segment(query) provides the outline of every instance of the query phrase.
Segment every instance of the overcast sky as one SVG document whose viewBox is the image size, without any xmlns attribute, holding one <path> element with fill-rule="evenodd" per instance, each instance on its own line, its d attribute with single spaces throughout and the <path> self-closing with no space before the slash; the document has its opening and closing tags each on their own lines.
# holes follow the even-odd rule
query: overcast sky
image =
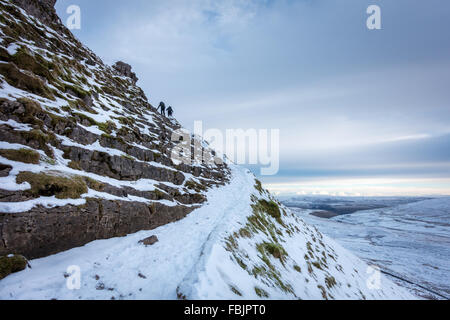
<svg viewBox="0 0 450 320">
<path fill-rule="evenodd" d="M 277 176 L 261 178 L 274 192 L 287 193 L 358 194 L 375 195 L 450 194 L 450 2 L 446 0 L 228 0 L 144 0 L 122 1 L 100 0 L 57 0 L 57 11 L 64 22 L 67 18 L 66 8 L 73 3 L 79 5 L 82 11 L 82 28 L 73 33 L 109 64 L 119 60 L 130 63 L 140 79 L 138 83 L 154 105 L 163 100 L 174 106 L 177 119 L 191 130 L 195 120 L 202 120 L 205 128 L 281 129 L 281 170 Z M 382 15 L 382 30 L 367 30 L 366 25 L 366 8 L 372 4 L 380 5 Z"/>
</svg>

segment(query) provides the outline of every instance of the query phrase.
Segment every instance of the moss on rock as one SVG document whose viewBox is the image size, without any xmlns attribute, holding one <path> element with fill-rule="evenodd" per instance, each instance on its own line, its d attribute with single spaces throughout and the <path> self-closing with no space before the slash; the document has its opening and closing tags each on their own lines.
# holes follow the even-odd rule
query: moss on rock
<svg viewBox="0 0 450 320">
<path fill-rule="evenodd" d="M 89 92 L 88 92 L 84 90 L 80 87 L 76 85 L 71 85 L 65 84 L 65 90 L 66 92 L 70 92 L 80 99 L 83 99 L 89 95 L 90 95 Z"/>
<path fill-rule="evenodd" d="M 72 113 L 75 118 L 76 118 L 77 122 L 85 122 L 89 123 L 89 126 L 98 125 L 98 123 L 92 118 L 84 114 L 76 112 Z"/>
<path fill-rule="evenodd" d="M 11 57 L 11 61 L 13 62 L 21 69 L 27 70 L 39 76 L 44 77 L 50 81 L 53 79 L 50 71 L 51 65 L 44 59 L 39 55 L 34 56 L 28 53 L 28 51 L 22 47 Z"/>
<path fill-rule="evenodd" d="M 44 196 L 48 196 L 46 197 L 55 196 L 59 199 L 78 199 L 83 194 L 89 192 L 85 181 L 81 177 L 75 176 L 68 177 L 64 176 L 53 175 L 42 173 L 22 172 L 17 176 L 16 180 L 19 184 L 27 182 L 31 185 L 31 190 L 27 191 L 35 197 Z"/>
<path fill-rule="evenodd" d="M 79 162 L 77 161 L 71 161 L 68 163 L 68 167 L 74 170 L 82 170 Z"/>
<path fill-rule="evenodd" d="M 98 128 L 102 131 L 103 131 L 107 134 L 111 134 L 113 130 L 115 130 L 117 129 L 116 125 L 112 122 L 110 121 L 108 121 L 104 123 L 97 123 Z"/>
<path fill-rule="evenodd" d="M 27 268 L 28 262 L 23 256 L 17 255 L 12 255 L 8 256 L 0 257 L 0 280 L 4 278 L 13 273 L 21 271 Z"/>
<path fill-rule="evenodd" d="M 20 162 L 31 164 L 39 164 L 40 157 L 39 153 L 35 151 L 30 149 L 26 149 L 22 148 L 23 149 L 0 149 L 0 155 L 10 160 Z"/>
<path fill-rule="evenodd" d="M 10 85 L 18 88 L 24 90 L 31 92 L 35 94 L 51 100 L 55 100 L 54 96 L 49 89 L 43 82 L 43 81 L 36 77 L 22 72 L 19 70 L 17 66 L 11 63 L 0 63 L 0 74 L 4 76 L 6 80 Z"/>
<path fill-rule="evenodd" d="M 97 191 L 101 192 L 104 190 L 105 186 L 105 184 L 99 181 L 93 179 L 89 177 L 85 177 L 85 180 L 89 188 L 90 188 Z"/>
<path fill-rule="evenodd" d="M 186 182 L 185 185 L 187 188 L 195 191 L 199 193 L 206 190 L 207 189 L 206 186 L 203 185 L 192 180 L 190 180 Z"/>
<path fill-rule="evenodd" d="M 53 133 L 47 134 L 38 129 L 37 129 L 29 131 L 21 132 L 20 131 L 21 136 L 28 142 L 26 143 L 32 143 L 36 144 L 39 149 L 44 151 L 49 158 L 54 158 L 54 154 L 52 149 L 47 146 L 47 142 L 48 143 L 55 140 L 56 138 Z"/>
</svg>

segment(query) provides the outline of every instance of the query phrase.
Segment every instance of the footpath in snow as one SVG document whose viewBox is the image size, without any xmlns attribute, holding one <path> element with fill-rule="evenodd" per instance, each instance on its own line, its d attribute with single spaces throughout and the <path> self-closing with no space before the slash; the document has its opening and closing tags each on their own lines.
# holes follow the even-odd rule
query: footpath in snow
<svg viewBox="0 0 450 320">
<path fill-rule="evenodd" d="M 254 176 L 243 168 L 233 167 L 232 179 L 229 185 L 211 190 L 208 194 L 208 203 L 193 212 L 183 220 L 149 231 L 144 231 L 121 238 L 95 241 L 83 247 L 77 248 L 48 257 L 31 261 L 32 268 L 10 276 L 0 281 L 0 299 L 168 299 L 177 299 L 177 286 L 186 278 L 190 278 L 200 267 L 202 259 L 215 241 L 219 239 L 222 232 L 226 231 L 226 222 L 234 219 L 250 209 L 250 196 L 253 191 Z M 67 286 L 68 278 L 67 269 L 72 266 L 80 267 L 81 274 L 81 288 L 77 290 L 69 290 Z M 146 247 L 137 242 L 155 234 L 159 240 L 155 245 Z"/>
<path fill-rule="evenodd" d="M 277 219 L 261 211 L 261 203 L 273 201 L 269 193 L 255 189 L 255 176 L 243 168 L 231 166 L 232 172 L 230 183 L 225 186 L 210 190 L 207 195 L 208 202 L 182 220 L 161 227 L 151 231 L 144 231 L 121 238 L 95 241 L 87 245 L 45 258 L 30 261 L 32 268 L 10 276 L 0 281 L 0 299 L 163 299 L 171 300 L 179 298 L 198 299 L 406 299 L 415 299 L 407 290 L 396 285 L 384 277 L 380 279 L 380 289 L 374 290 L 366 284 L 369 277 L 367 264 L 281 206 L 282 215 Z M 81 272 L 80 289 L 71 291 L 66 284 L 74 278 L 69 274 L 78 268 Z M 146 247 L 138 242 L 155 234 L 159 240 L 155 245 Z"/>
</svg>

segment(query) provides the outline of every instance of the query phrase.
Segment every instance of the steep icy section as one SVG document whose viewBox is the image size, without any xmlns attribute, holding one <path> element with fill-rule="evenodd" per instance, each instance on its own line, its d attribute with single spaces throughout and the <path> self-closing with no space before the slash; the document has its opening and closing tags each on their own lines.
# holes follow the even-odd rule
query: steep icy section
<svg viewBox="0 0 450 320">
<path fill-rule="evenodd" d="M 0 0 L 0 245 L 0 255 L 21 254 L 31 259 L 41 257 L 82 245 L 97 239 L 105 239 L 154 228 L 182 218 L 206 201 L 205 192 L 212 187 L 225 184 L 228 178 L 227 166 L 199 162 L 186 164 L 172 161 L 171 152 L 178 141 L 172 141 L 173 135 L 182 129 L 177 120 L 159 115 L 136 84 L 137 78 L 129 66 L 121 61 L 113 67 L 105 65 L 97 56 L 84 46 L 60 23 L 53 8 L 55 0 L 6 1 Z M 203 152 L 213 158 L 212 151 L 203 143 Z"/>
<path fill-rule="evenodd" d="M 77 248 L 42 259 L 30 261 L 32 268 L 10 276 L 0 282 L 0 299 L 223 299 L 277 299 L 392 299 L 415 298 L 382 276 L 380 290 L 370 290 L 367 286 L 367 265 L 277 204 L 246 169 L 233 166 L 231 182 L 226 186 L 211 189 L 207 194 L 208 202 L 201 208 L 197 209 L 184 219 L 158 228 L 152 231 L 144 231 L 121 238 L 95 241 L 81 248 Z M 67 268 L 73 264 L 81 268 L 81 290 L 67 290 Z M 155 245 L 145 247 L 138 241 L 155 234 L 160 239 Z"/>
</svg>

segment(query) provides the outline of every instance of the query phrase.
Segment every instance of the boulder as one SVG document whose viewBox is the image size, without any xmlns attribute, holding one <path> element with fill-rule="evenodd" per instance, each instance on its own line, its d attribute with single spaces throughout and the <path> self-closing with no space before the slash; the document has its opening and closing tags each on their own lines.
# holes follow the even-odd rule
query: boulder
<svg viewBox="0 0 450 320">
<path fill-rule="evenodd" d="M 132 72 L 132 67 L 128 64 L 121 61 L 119 61 L 112 67 L 121 75 L 130 78 L 133 82 L 133 84 L 136 84 L 138 80 L 139 80 L 134 72 Z"/>
<path fill-rule="evenodd" d="M 160 240 L 156 237 L 158 236 L 153 235 L 152 236 L 138 242 L 140 243 L 146 245 L 144 246 L 149 246 L 153 245 L 159 241 Z"/>
<path fill-rule="evenodd" d="M 0 257 L 0 280 L 4 278 L 13 273 L 15 273 L 23 270 L 27 268 L 28 264 L 28 263 L 27 259 L 20 255 L 10 255 L 6 256 Z"/>
</svg>

